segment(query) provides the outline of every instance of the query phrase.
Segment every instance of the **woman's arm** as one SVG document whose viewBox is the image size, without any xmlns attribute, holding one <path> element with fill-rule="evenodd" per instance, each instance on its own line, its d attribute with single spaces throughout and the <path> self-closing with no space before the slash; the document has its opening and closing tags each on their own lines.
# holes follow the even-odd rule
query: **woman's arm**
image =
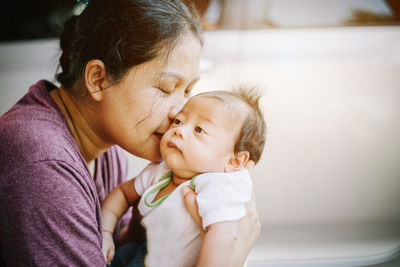
<svg viewBox="0 0 400 267">
<path fill-rule="evenodd" d="M 204 233 L 200 251 L 196 267 L 216 266 L 229 266 L 232 258 L 236 239 L 238 225 L 238 221 L 229 221 L 227 222 L 222 222 L 213 224 L 207 227 L 207 231 Z"/>
<path fill-rule="evenodd" d="M 252 248 L 260 233 L 261 225 L 258 216 L 254 199 L 254 195 L 253 194 L 250 202 L 246 204 L 246 214 L 237 224 L 237 231 L 230 230 L 225 232 L 224 230 L 218 227 L 214 228 L 212 234 L 207 231 L 201 230 L 202 237 L 215 235 L 215 239 L 221 238 L 221 235 L 226 242 L 227 235 L 229 235 L 236 238 L 230 260 L 229 266 L 234 267 L 243 266 L 251 249 Z M 186 207 L 198 226 L 202 230 L 202 220 L 198 212 L 196 201 L 196 193 L 188 187 L 182 187 L 182 193 L 184 198 L 184 202 Z M 228 254 L 231 248 L 225 247 L 220 247 L 217 249 L 209 242 L 204 243 L 205 238 L 201 247 L 200 255 L 204 254 L 204 255 L 208 254 L 209 260 L 217 260 L 216 262 L 210 262 L 206 265 L 199 265 L 200 266 L 224 266 L 218 264 L 218 257 L 221 253 Z M 224 233 L 217 233 L 220 229 Z"/>
<path fill-rule="evenodd" d="M 236 239 L 234 246 L 232 255 L 229 266 L 243 266 L 245 263 L 249 253 L 260 233 L 261 226 L 256 208 L 255 199 L 253 194 L 250 202 L 246 204 L 246 216 L 239 220 L 237 227 L 237 232 L 235 233 Z M 189 188 L 191 187 L 183 187 L 182 190 L 185 206 L 200 229 L 202 229 L 202 220 L 198 212 L 198 209 L 196 201 L 196 193 Z M 200 253 L 203 253 L 203 250 L 207 250 L 210 255 L 208 257 L 217 257 L 221 252 L 221 247 L 216 251 L 207 248 L 210 246 L 206 244 L 202 245 Z M 254 167 L 254 161 L 249 161 L 245 166 L 252 176 L 252 171 Z M 203 236 L 207 233 L 201 230 Z M 218 264 L 216 265 L 210 263 L 211 265 L 218 266 Z"/>
<path fill-rule="evenodd" d="M 238 229 L 236 237 L 237 239 L 235 243 L 232 256 L 231 261 L 229 266 L 234 267 L 242 267 L 245 263 L 248 255 L 255 242 L 260 234 L 261 226 L 255 204 L 254 193 L 250 202 L 246 204 L 246 216 L 239 221 L 238 225 Z"/>
</svg>

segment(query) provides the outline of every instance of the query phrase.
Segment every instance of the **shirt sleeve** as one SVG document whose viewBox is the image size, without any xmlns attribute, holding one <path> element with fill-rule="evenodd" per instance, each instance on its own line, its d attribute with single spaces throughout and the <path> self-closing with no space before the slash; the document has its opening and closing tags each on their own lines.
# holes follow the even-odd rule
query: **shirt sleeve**
<svg viewBox="0 0 400 267">
<path fill-rule="evenodd" d="M 100 215 L 99 203 L 94 185 L 66 163 L 54 161 L 41 161 L 16 170 L 1 179 L 0 206 L 1 252 L 3 258 L 8 266 L 106 266 L 101 250 Z"/>
<path fill-rule="evenodd" d="M 217 222 L 238 220 L 246 214 L 245 203 L 250 202 L 252 191 L 252 183 L 251 178 L 247 170 L 244 169 L 240 171 L 232 173 L 208 173 L 202 174 L 194 178 L 195 188 L 197 195 L 196 199 L 199 209 L 199 213 L 202 218 L 203 226 L 204 230 L 208 226 Z"/>
<path fill-rule="evenodd" d="M 143 195 L 144 191 L 154 183 L 155 183 L 159 173 L 161 169 L 163 169 L 165 164 L 163 163 L 149 163 L 138 175 L 135 179 L 134 185 L 136 191 L 140 196 Z"/>
</svg>

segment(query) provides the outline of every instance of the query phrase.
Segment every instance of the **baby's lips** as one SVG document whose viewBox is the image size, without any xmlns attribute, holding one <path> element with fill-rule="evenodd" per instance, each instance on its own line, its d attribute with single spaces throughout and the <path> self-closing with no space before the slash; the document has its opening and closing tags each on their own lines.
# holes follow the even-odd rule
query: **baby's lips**
<svg viewBox="0 0 400 267">
<path fill-rule="evenodd" d="M 172 141 L 168 141 L 167 146 L 170 147 L 177 148 L 178 149 L 177 145 Z"/>
</svg>

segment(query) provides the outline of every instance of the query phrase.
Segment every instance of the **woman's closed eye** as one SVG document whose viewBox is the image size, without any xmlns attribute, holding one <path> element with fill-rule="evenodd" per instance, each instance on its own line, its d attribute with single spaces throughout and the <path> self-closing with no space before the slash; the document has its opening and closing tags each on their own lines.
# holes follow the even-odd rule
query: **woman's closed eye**
<svg viewBox="0 0 400 267">
<path fill-rule="evenodd" d="M 155 86 L 154 88 L 158 90 L 159 90 L 160 93 L 164 95 L 169 95 L 170 93 L 170 92 L 162 87 L 159 87 Z"/>
<path fill-rule="evenodd" d="M 191 90 L 185 90 L 184 94 L 185 98 L 189 98 L 191 95 Z"/>
</svg>

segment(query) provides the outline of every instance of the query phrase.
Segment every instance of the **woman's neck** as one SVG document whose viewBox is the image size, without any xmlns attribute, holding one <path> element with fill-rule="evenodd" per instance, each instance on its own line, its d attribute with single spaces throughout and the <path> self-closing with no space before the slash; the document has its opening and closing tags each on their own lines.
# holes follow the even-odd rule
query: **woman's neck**
<svg viewBox="0 0 400 267">
<path fill-rule="evenodd" d="M 96 133 L 92 128 L 83 114 L 79 108 L 79 106 L 74 98 L 69 96 L 67 92 L 61 87 L 50 92 L 51 96 L 56 103 L 63 114 L 68 124 L 70 130 L 78 146 L 80 151 L 87 163 L 90 163 L 96 158 L 107 150 L 111 145 L 104 142 Z"/>
</svg>

